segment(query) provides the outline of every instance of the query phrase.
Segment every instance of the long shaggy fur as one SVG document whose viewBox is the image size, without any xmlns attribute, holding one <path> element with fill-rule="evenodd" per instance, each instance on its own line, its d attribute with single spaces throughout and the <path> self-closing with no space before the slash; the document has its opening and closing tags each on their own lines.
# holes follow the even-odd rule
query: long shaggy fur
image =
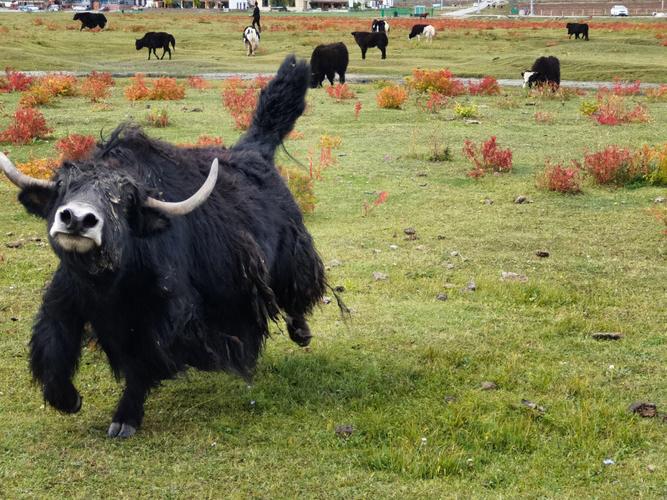
<svg viewBox="0 0 667 500">
<path fill-rule="evenodd" d="M 345 75 L 349 61 L 349 55 L 348 50 L 343 42 L 333 43 L 334 44 L 319 45 L 313 50 L 310 61 L 311 77 L 311 88 L 321 87 L 325 77 L 329 80 L 330 84 L 334 84 L 335 73 L 338 73 L 340 84 L 345 83 Z"/>
<path fill-rule="evenodd" d="M 56 177 L 61 186 L 56 194 L 27 189 L 19 196 L 29 210 L 45 217 L 51 226 L 56 209 L 79 192 L 100 189 L 109 204 L 105 208 L 104 248 L 84 254 L 66 252 L 51 241 L 61 262 L 47 290 L 33 330 L 30 360 L 33 375 L 42 386 L 48 403 L 65 412 L 76 412 L 81 402 L 71 380 L 76 370 L 84 326 L 89 322 L 117 377 L 125 378 L 127 386 L 113 420 L 136 427 L 142 422 L 144 399 L 151 388 L 189 366 L 205 370 L 224 370 L 250 378 L 268 332 L 269 322 L 285 314 L 291 338 L 306 343 L 310 334 L 304 318 L 321 298 L 326 287 L 324 269 L 294 199 L 273 164 L 274 152 L 304 110 L 309 76 L 308 65 L 289 56 L 262 94 L 250 129 L 233 148 L 183 148 L 148 137 L 137 127 L 121 125 L 95 152 L 89 161 L 63 164 Z M 142 206 L 146 195 L 172 202 L 187 198 L 203 184 L 214 158 L 219 158 L 220 172 L 215 190 L 204 204 L 186 216 L 168 218 Z M 36 200 L 45 201 L 41 209 Z"/>
</svg>

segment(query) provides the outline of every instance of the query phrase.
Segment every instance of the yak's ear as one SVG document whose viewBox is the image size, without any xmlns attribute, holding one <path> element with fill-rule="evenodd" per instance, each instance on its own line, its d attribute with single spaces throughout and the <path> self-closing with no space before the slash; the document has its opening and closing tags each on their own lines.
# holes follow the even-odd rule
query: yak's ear
<svg viewBox="0 0 667 500">
<path fill-rule="evenodd" d="M 28 212 L 43 218 L 47 218 L 52 200 L 56 193 L 55 189 L 42 187 L 43 186 L 29 186 L 23 189 L 22 189 L 18 196 L 18 200 L 22 203 Z"/>
<path fill-rule="evenodd" d="M 154 209 L 142 206 L 138 210 L 138 214 L 130 222 L 133 233 L 139 237 L 148 237 L 159 233 L 169 228 L 171 224 L 169 217 Z"/>
</svg>

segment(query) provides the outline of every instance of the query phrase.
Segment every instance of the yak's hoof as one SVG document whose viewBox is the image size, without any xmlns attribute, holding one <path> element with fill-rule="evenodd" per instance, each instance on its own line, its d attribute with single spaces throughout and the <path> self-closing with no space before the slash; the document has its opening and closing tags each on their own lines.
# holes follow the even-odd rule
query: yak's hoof
<svg viewBox="0 0 667 500">
<path fill-rule="evenodd" d="M 128 438 L 134 435 L 137 429 L 131 425 L 124 423 L 112 422 L 108 430 L 108 437 L 113 438 Z"/>
<path fill-rule="evenodd" d="M 81 395 L 77 393 L 77 401 L 74 407 L 71 411 L 70 413 L 75 413 L 79 412 L 82 406 L 82 397 Z"/>
</svg>

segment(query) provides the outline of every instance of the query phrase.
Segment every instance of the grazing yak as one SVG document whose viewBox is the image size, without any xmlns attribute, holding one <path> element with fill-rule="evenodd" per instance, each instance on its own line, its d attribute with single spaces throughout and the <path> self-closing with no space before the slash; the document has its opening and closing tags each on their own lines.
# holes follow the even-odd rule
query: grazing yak
<svg viewBox="0 0 667 500">
<path fill-rule="evenodd" d="M 587 41 L 589 40 L 589 25 L 585 23 L 567 23 L 566 26 L 568 33 L 568 38 L 571 38 L 572 35 L 575 35 L 575 39 L 579 39 L 580 36 Z"/>
<path fill-rule="evenodd" d="M 521 73 L 524 81 L 523 88 L 536 86 L 549 85 L 554 90 L 558 88 L 560 84 L 560 63 L 557 57 L 551 56 L 546 57 L 539 57 L 533 64 L 530 71 L 525 71 Z"/>
<path fill-rule="evenodd" d="M 361 49 L 362 59 L 365 59 L 367 49 L 370 48 L 376 47 L 382 52 L 382 59 L 386 59 L 386 48 L 388 45 L 388 38 L 385 32 L 353 32 L 351 33 L 360 49 Z"/>
<path fill-rule="evenodd" d="M 341 84 L 345 83 L 345 74 L 349 61 L 349 56 L 347 48 L 343 42 L 317 46 L 313 51 L 310 61 L 311 75 L 310 84 L 312 88 L 321 87 L 325 77 L 330 81 L 333 86 L 335 74 L 337 73 Z"/>
<path fill-rule="evenodd" d="M 270 321 L 283 317 L 291 340 L 304 347 L 312 337 L 305 317 L 322 298 L 326 285 L 323 264 L 305 227 L 300 210 L 274 164 L 274 153 L 304 110 L 310 70 L 307 64 L 289 55 L 275 77 L 261 93 L 251 127 L 230 150 L 222 147 L 180 147 L 148 137 L 136 126 L 120 125 L 85 161 L 64 161 L 51 180 L 34 179 L 18 171 L 7 157 L 0 153 L 0 168 L 20 190 L 18 198 L 29 212 L 46 219 L 49 242 L 60 262 L 45 291 L 29 343 L 31 371 L 47 402 L 63 413 L 76 413 L 81 408 L 82 398 L 73 384 L 86 328 L 91 328 L 116 377 L 125 379 L 125 388 L 107 432 L 110 437 L 124 438 L 133 435 L 142 423 L 145 401 L 151 389 L 189 367 L 205 370 L 222 370 L 250 378 L 266 338 Z"/>
<path fill-rule="evenodd" d="M 84 29 L 84 28 L 93 29 L 100 26 L 100 29 L 104 29 L 107 23 L 107 18 L 102 14 L 98 13 L 82 12 L 74 14 L 73 21 L 80 21 L 81 23 L 80 31 Z"/>
<path fill-rule="evenodd" d="M 157 48 L 163 48 L 163 55 L 158 59 L 162 60 L 167 52 L 170 60 L 172 56 L 170 45 L 172 46 L 174 51 L 176 42 L 174 36 L 166 32 L 148 32 L 140 39 L 135 40 L 135 45 L 137 52 L 146 46 L 149 49 L 148 54 L 148 60 L 150 60 L 151 52 L 155 55 L 156 59 L 158 58 L 156 51 Z"/>
<path fill-rule="evenodd" d="M 387 21 L 374 19 L 372 22 L 371 31 L 374 32 L 383 32 L 388 33 L 390 29 L 389 23 Z"/>
<path fill-rule="evenodd" d="M 416 37 L 419 41 L 421 36 L 423 36 L 430 42 L 431 42 L 436 33 L 435 29 L 432 25 L 424 24 L 417 24 L 413 25 L 410 33 L 408 37 L 410 40 Z"/>
<path fill-rule="evenodd" d="M 259 31 L 255 28 L 251 26 L 247 26 L 243 32 L 243 41 L 247 52 L 247 56 L 255 55 L 256 52 L 259 46 L 260 39 L 260 35 Z"/>
</svg>

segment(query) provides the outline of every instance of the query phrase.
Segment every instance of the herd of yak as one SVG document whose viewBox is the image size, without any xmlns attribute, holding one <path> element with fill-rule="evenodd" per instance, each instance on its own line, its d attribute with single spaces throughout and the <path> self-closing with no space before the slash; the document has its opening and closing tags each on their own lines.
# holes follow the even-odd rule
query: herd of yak
<svg viewBox="0 0 667 500">
<path fill-rule="evenodd" d="M 323 266 L 297 204 L 275 166 L 273 155 L 304 110 L 307 87 L 320 85 L 326 76 L 332 84 L 336 72 L 343 83 L 349 55 L 343 42 L 316 47 L 310 65 L 289 55 L 260 96 L 251 126 L 231 149 L 220 146 L 194 147 L 178 146 L 148 137 L 136 125 L 122 124 L 106 139 L 102 140 L 87 160 L 63 161 L 50 180 L 35 179 L 19 171 L 8 157 L 0 151 L 0 169 L 19 189 L 18 200 L 29 213 L 45 219 L 49 243 L 60 262 L 44 293 L 29 345 L 31 371 L 47 402 L 62 413 L 78 413 L 84 401 L 73 383 L 86 335 L 93 332 L 115 375 L 126 383 L 107 431 L 110 438 L 132 437 L 143 421 L 145 400 L 152 389 L 190 367 L 205 370 L 222 370 L 250 379 L 272 322 L 283 321 L 290 339 L 302 347 L 312 340 L 307 317 L 329 288 Z M 560 65 L 555 57 L 541 57 L 524 76 L 525 83 L 560 82 Z M 353 34 L 364 55 L 366 47 L 377 46 L 385 56 L 389 26 L 386 21 L 374 21 L 372 32 Z M 176 46 L 174 37 L 165 33 L 147 33 L 135 46 L 169 53 Z M 105 27 L 106 19 L 102 14 L 80 13 L 75 16 L 86 27 Z M 435 35 L 431 25 L 416 25 L 409 37 Z"/>
</svg>

